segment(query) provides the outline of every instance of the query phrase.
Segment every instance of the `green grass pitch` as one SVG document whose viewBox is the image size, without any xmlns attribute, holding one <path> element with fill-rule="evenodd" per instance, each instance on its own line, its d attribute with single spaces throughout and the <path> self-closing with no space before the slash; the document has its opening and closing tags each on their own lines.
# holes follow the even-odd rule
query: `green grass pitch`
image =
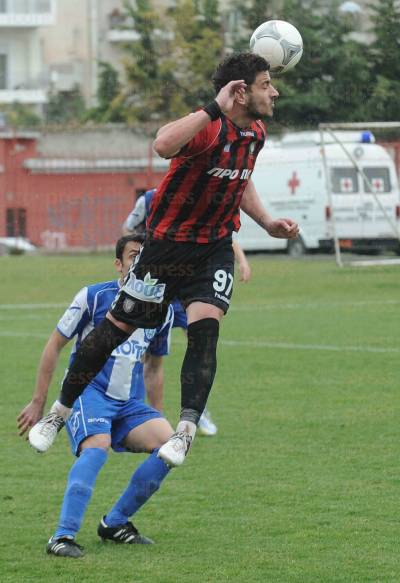
<svg viewBox="0 0 400 583">
<path fill-rule="evenodd" d="M 67 475 L 72 459 L 64 431 L 49 454 L 39 456 L 17 435 L 16 416 L 31 397 L 39 354 L 62 309 L 82 285 L 113 278 L 112 255 L 71 257 L 1 257 L 0 266 L 1 483 L 2 522 L 0 578 L 3 583 L 99 583 L 178 583 L 266 582 L 271 583 L 396 582 L 400 580 L 399 545 L 400 534 L 399 411 L 400 267 L 336 268 L 332 257 L 296 261 L 262 256 L 252 257 L 253 280 L 247 285 L 237 283 L 231 310 L 222 327 L 218 371 L 209 405 L 220 432 L 215 438 L 198 438 L 183 468 L 173 470 L 158 494 L 133 519 L 140 530 L 158 543 L 152 547 L 119 546 L 101 543 L 96 534 L 97 523 L 120 493 L 142 456 L 111 454 L 100 475 L 78 541 L 85 547 L 86 557 L 78 561 L 45 556 L 45 544 L 56 526 Z M 179 407 L 179 371 L 184 349 L 183 335 L 175 330 L 171 354 L 166 360 L 166 413 L 175 425 Z M 56 397 L 67 357 L 66 350 L 49 398 Z"/>
</svg>

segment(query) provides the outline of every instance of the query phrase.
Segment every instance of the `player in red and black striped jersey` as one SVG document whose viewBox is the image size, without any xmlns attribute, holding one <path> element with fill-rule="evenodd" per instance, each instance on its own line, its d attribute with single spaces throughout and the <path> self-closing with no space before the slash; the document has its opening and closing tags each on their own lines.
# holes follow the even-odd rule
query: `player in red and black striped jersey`
<svg viewBox="0 0 400 583">
<path fill-rule="evenodd" d="M 114 348 L 120 344 L 138 327 L 152 328 L 158 325 L 172 299 L 177 298 L 185 305 L 188 322 L 188 344 L 181 371 L 181 414 L 176 433 L 159 451 L 159 456 L 172 466 L 181 465 L 194 437 L 199 418 L 206 404 L 216 371 L 216 351 L 220 323 L 229 306 L 233 284 L 233 266 L 232 233 L 240 228 L 239 209 L 249 215 L 273 237 L 296 238 L 299 226 L 289 219 L 273 219 L 262 205 L 251 180 L 251 175 L 256 159 L 265 139 L 265 128 L 260 118 L 273 115 L 274 102 L 278 94 L 271 82 L 268 63 L 261 57 L 252 53 L 238 53 L 230 56 L 218 66 L 213 79 L 216 92 L 215 100 L 202 109 L 166 125 L 159 130 L 153 147 L 163 157 L 172 159 L 170 170 L 159 186 L 148 221 L 148 234 L 141 253 L 105 319 L 87 336 L 76 355 L 74 363 L 64 381 L 59 401 L 53 407 L 54 413 L 66 417 L 70 408 L 85 386 L 102 367 Z"/>
<path fill-rule="evenodd" d="M 266 132 L 263 122 L 256 120 L 244 130 L 222 113 L 218 119 L 209 123 L 185 145 L 172 160 L 169 171 L 157 189 L 147 227 L 150 237 L 156 240 L 166 239 L 181 242 L 190 241 L 200 243 L 209 243 L 231 235 L 232 231 L 238 231 L 240 226 L 239 211 L 240 201 L 254 167 L 257 156 L 264 144 Z"/>
</svg>

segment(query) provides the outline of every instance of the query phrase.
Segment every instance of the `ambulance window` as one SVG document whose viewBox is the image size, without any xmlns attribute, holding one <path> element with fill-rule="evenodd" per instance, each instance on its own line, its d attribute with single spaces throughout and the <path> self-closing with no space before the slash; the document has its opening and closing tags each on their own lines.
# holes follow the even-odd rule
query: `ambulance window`
<svg viewBox="0 0 400 583">
<path fill-rule="evenodd" d="M 331 172 L 332 188 L 332 193 L 343 194 L 350 194 L 357 193 L 359 189 L 357 172 L 355 168 L 333 168 Z"/>
<path fill-rule="evenodd" d="M 385 167 L 371 167 L 363 169 L 365 174 L 373 186 L 374 190 L 377 194 L 382 193 L 386 193 L 391 191 L 391 185 L 390 178 L 389 169 Z M 365 192 L 372 192 L 369 186 L 364 179 L 364 188 Z"/>
</svg>

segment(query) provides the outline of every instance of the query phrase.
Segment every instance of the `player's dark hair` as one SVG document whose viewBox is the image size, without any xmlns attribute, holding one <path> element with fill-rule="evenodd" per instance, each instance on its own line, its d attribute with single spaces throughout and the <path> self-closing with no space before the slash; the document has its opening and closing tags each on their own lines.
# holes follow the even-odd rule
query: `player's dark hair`
<svg viewBox="0 0 400 583">
<path fill-rule="evenodd" d="M 255 79 L 258 73 L 270 70 L 270 64 L 261 56 L 251 52 L 233 53 L 227 57 L 217 66 L 212 79 L 216 94 L 230 81 L 243 79 L 248 87 L 255 81 Z"/>
<path fill-rule="evenodd" d="M 137 234 L 132 234 L 124 236 L 119 239 L 116 244 L 115 251 L 115 255 L 116 259 L 122 260 L 123 253 L 128 242 L 132 242 L 143 243 L 144 241 L 144 234 L 136 233 Z"/>
</svg>

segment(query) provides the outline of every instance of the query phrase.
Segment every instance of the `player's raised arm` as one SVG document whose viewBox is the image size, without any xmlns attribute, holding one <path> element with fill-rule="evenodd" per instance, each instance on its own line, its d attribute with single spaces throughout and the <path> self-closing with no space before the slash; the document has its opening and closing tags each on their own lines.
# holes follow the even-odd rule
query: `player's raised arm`
<svg viewBox="0 0 400 583">
<path fill-rule="evenodd" d="M 48 392 L 58 361 L 60 353 L 69 340 L 60 334 L 59 330 L 54 330 L 49 339 L 42 353 L 39 363 L 35 388 L 33 394 L 32 399 L 19 414 L 17 420 L 17 425 L 21 436 L 27 431 L 42 417 L 47 398 Z"/>
<path fill-rule="evenodd" d="M 146 216 L 146 204 L 144 196 L 140 196 L 137 200 L 134 207 L 126 219 L 123 225 L 122 232 L 123 236 L 129 235 L 145 220 Z"/>
<path fill-rule="evenodd" d="M 243 80 L 231 81 L 220 90 L 215 100 L 208 104 L 205 108 L 162 126 L 159 130 L 153 145 L 155 152 L 164 158 L 171 158 L 211 121 L 217 119 L 222 113 L 229 113 L 233 106 L 236 94 L 240 91 L 244 91 L 246 85 Z"/>
<path fill-rule="evenodd" d="M 164 126 L 160 128 L 153 143 L 154 151 L 160 156 L 167 159 L 172 157 L 198 133 L 210 122 L 210 116 L 203 110 L 199 110 Z"/>
<path fill-rule="evenodd" d="M 278 238 L 285 238 L 289 239 L 296 238 L 299 233 L 299 227 L 293 220 L 286 218 L 273 219 L 263 205 L 255 189 L 253 182 L 250 179 L 244 192 L 241 203 L 240 208 L 244 212 L 258 224 L 267 231 L 269 235 Z"/>
</svg>

